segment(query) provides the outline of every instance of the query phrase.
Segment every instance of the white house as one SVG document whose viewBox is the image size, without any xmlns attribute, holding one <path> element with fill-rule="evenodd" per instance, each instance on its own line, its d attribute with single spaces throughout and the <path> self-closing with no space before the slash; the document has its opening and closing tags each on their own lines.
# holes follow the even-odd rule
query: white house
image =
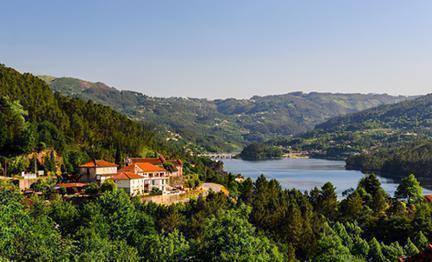
<svg viewBox="0 0 432 262">
<path fill-rule="evenodd" d="M 118 188 L 122 188 L 123 189 L 129 194 L 132 196 L 140 195 L 144 193 L 145 187 L 145 179 L 143 176 L 130 172 L 118 172 L 118 173 L 110 178 L 117 184 Z"/>
<path fill-rule="evenodd" d="M 167 171 L 163 168 L 159 166 L 154 165 L 150 163 L 136 163 L 127 166 L 119 170 L 119 172 L 130 172 L 143 177 L 144 179 L 144 188 L 145 192 L 150 192 L 153 188 L 157 188 L 163 192 L 167 191 L 167 187 L 169 182 L 169 176 Z"/>
</svg>

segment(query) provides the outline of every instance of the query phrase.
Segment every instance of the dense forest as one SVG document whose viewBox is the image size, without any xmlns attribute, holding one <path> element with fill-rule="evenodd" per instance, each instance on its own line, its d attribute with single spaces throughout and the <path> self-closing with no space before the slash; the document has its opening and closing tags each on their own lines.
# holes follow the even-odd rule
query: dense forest
<svg viewBox="0 0 432 262">
<path fill-rule="evenodd" d="M 186 203 L 165 206 L 142 202 L 129 196 L 112 184 L 105 184 L 88 192 L 92 197 L 85 199 L 63 198 L 47 181 L 41 188 L 42 194 L 26 198 L 17 192 L 16 187 L 0 181 L 0 259 L 5 260 L 32 261 L 36 258 L 42 261 L 72 260 L 79 261 L 296 261 L 395 261 L 398 257 L 415 255 L 424 249 L 432 236 L 432 205 L 423 200 L 422 190 L 414 176 L 406 177 L 397 189 L 396 197 L 405 199 L 403 202 L 386 194 L 375 175 L 363 177 L 357 188 L 347 193 L 343 201 L 338 201 L 334 187 L 329 183 L 308 193 L 283 189 L 276 180 L 268 180 L 262 176 L 254 182 L 248 179 L 238 185 L 238 197 L 228 197 L 221 193 L 211 193 L 205 198 L 199 198 Z"/>
<path fill-rule="evenodd" d="M 72 78 L 57 78 L 45 76 L 40 76 L 50 85 L 52 89 L 65 95 L 93 101 L 109 106 L 125 114 L 134 119 L 161 126 L 179 135 L 187 141 L 197 144 L 205 151 L 240 151 L 244 145 L 254 142 L 261 142 L 279 136 L 298 134 L 310 130 L 316 125 L 336 116 L 343 115 L 384 104 L 394 103 L 408 99 L 402 96 L 350 94 L 312 93 L 307 94 L 300 92 L 269 96 L 255 96 L 249 99 L 225 99 L 213 100 L 175 97 L 167 98 L 150 97 L 137 92 L 127 91 L 121 91 L 99 82 L 95 83 Z"/>
<path fill-rule="evenodd" d="M 278 158 L 282 157 L 282 151 L 280 148 L 270 145 L 259 143 L 252 143 L 244 148 L 240 154 L 239 157 L 240 157 L 245 160 L 260 160 Z"/>
<path fill-rule="evenodd" d="M 352 169 L 361 170 L 365 172 L 380 172 L 386 174 L 390 174 L 393 176 L 404 176 L 411 173 L 416 174 L 416 176 L 425 179 L 432 179 L 432 141 L 416 141 L 418 142 L 405 144 L 401 146 L 386 148 L 382 148 L 369 152 L 365 152 L 348 157 L 346 161 L 348 169 Z"/>
</svg>

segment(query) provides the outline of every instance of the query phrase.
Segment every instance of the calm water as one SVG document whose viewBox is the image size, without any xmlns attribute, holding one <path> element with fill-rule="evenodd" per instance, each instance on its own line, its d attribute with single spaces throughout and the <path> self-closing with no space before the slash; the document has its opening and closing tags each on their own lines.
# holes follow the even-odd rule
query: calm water
<svg viewBox="0 0 432 262">
<path fill-rule="evenodd" d="M 325 183 L 329 181 L 334 185 L 339 196 L 341 196 L 343 191 L 350 188 L 355 188 L 364 174 L 359 171 L 345 170 L 345 161 L 336 161 L 316 159 L 285 159 L 257 161 L 248 161 L 237 159 L 223 159 L 225 170 L 237 174 L 256 179 L 259 175 L 263 174 L 268 178 L 274 178 L 278 180 L 284 188 L 295 188 L 301 191 L 310 190 L 315 187 L 320 187 Z M 399 182 L 393 179 L 379 177 L 383 188 L 392 196 L 393 196 Z M 424 189 L 424 193 L 432 193 L 430 190 Z"/>
</svg>

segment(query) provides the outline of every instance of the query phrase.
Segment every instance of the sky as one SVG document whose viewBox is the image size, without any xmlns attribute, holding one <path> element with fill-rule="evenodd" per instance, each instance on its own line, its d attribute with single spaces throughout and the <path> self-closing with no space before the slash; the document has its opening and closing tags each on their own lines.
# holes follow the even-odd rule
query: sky
<svg viewBox="0 0 432 262">
<path fill-rule="evenodd" d="M 67 76 L 102 82 L 120 89 L 138 91 L 148 95 L 168 97 L 172 96 L 210 98 L 246 98 L 256 95 L 280 94 L 295 91 L 305 91 L 356 93 L 386 93 L 396 95 L 420 95 L 432 92 L 432 1 L 403 0 L 326 0 L 320 1 L 260 0 L 139 0 L 76 0 L 72 1 L 46 0 L 0 0 L 0 63 L 13 67 L 22 72 L 58 76 Z"/>
</svg>

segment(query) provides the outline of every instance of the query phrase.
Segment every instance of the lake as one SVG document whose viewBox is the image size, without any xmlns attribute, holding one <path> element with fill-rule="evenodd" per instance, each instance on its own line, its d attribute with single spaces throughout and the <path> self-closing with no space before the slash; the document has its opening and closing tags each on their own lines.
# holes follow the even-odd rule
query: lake
<svg viewBox="0 0 432 262">
<path fill-rule="evenodd" d="M 337 161 L 317 159 L 293 159 L 288 159 L 267 160 L 259 161 L 247 161 L 239 159 L 222 159 L 226 171 L 241 175 L 255 179 L 262 174 L 269 178 L 277 179 L 283 187 L 290 189 L 295 188 L 301 191 L 309 191 L 315 187 L 320 187 L 327 182 L 331 182 L 336 188 L 338 196 L 341 197 L 344 190 L 351 188 L 356 188 L 359 181 L 364 175 L 361 171 L 345 170 L 345 161 Z M 393 196 L 400 180 L 391 179 L 379 176 L 382 186 L 386 192 Z M 424 194 L 431 194 L 432 191 L 424 188 Z"/>
</svg>

